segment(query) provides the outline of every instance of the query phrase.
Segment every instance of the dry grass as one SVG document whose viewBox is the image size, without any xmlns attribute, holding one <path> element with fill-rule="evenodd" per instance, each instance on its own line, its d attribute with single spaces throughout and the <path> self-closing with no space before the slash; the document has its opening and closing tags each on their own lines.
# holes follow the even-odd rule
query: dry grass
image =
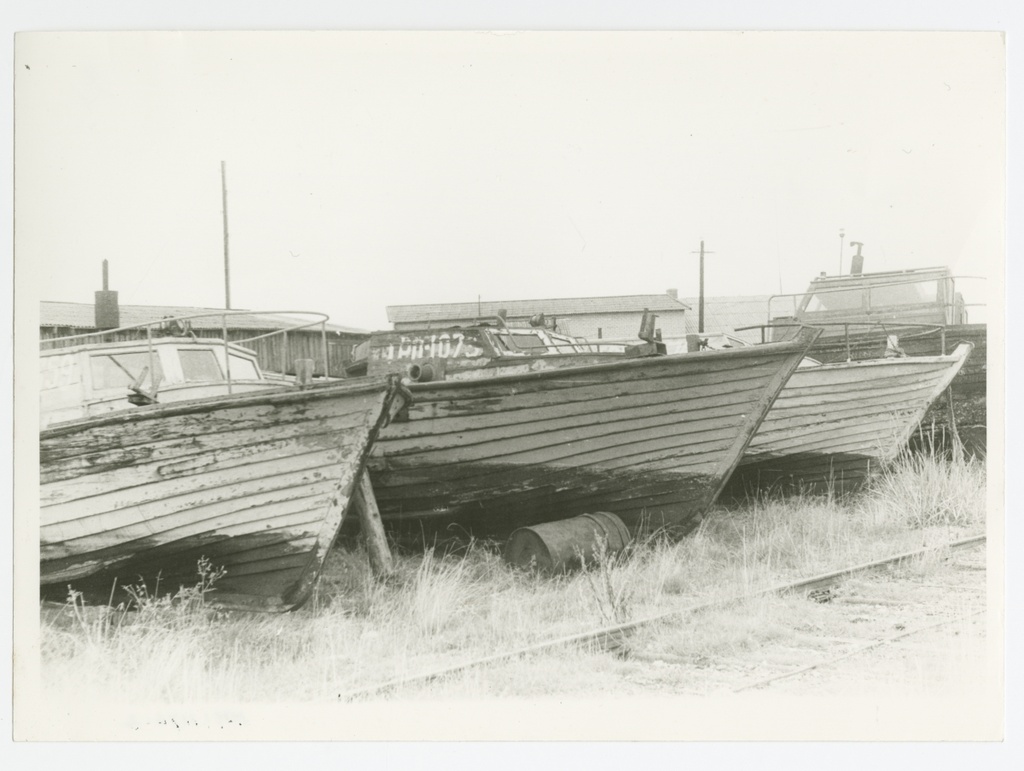
<svg viewBox="0 0 1024 771">
<path fill-rule="evenodd" d="M 827 497 L 756 501 L 738 510 L 714 510 L 693 534 L 678 542 L 655 537 L 633 545 L 617 558 L 601 551 L 595 565 L 583 573 L 547 578 L 507 567 L 492 544 L 473 544 L 456 554 L 428 553 L 398 557 L 396 579 L 383 583 L 373 580 L 362 549 L 335 550 L 313 600 L 302 610 L 283 616 L 218 612 L 208 606 L 210 573 L 178 598 L 134 596 L 137 609 L 128 611 L 124 594 L 109 608 L 86 608 L 74 594 L 64 606 L 42 613 L 43 681 L 53 694 L 79 698 L 94 694 L 127 701 L 326 700 L 367 685 L 712 598 L 736 595 L 777 583 L 981 530 L 984 522 L 984 467 L 976 463 L 949 464 L 934 457 L 906 462 L 859 497 L 843 500 Z M 531 662 L 530 677 L 514 686 L 486 678 L 457 680 L 486 692 L 531 695 L 583 688 L 613 669 L 641 665 L 610 660 L 605 654 L 572 652 Z M 787 633 L 775 620 L 770 602 L 753 611 L 684 632 L 667 646 L 665 655 L 694 661 L 710 652 L 751 645 Z"/>
<path fill-rule="evenodd" d="M 985 510 L 985 484 L 984 461 L 973 458 L 961 461 L 952 461 L 933 454 L 915 454 L 904 457 L 894 471 L 879 477 L 862 504 L 881 521 L 887 519 L 910 528 L 925 528 L 943 526 L 960 528 L 969 527 L 983 521 Z"/>
</svg>

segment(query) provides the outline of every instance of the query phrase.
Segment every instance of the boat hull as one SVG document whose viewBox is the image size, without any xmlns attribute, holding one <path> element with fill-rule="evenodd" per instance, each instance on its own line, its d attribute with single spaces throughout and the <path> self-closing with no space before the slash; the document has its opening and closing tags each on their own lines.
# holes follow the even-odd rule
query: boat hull
<svg viewBox="0 0 1024 771">
<path fill-rule="evenodd" d="M 987 445 L 986 383 L 987 379 L 987 326 L 983 324 L 960 324 L 937 328 L 925 326 L 919 329 L 892 328 L 888 330 L 898 334 L 900 346 L 910 357 L 941 356 L 961 342 L 970 342 L 973 346 L 969 359 L 960 369 L 951 383 L 947 397 L 936 401 L 922 420 L 922 424 L 940 436 L 928 436 L 923 444 L 925 450 L 948 444 L 947 439 L 956 436 L 969 454 L 984 456 Z M 848 338 L 835 334 L 819 337 L 807 355 L 827 364 L 845 362 L 849 359 L 868 360 L 881 358 L 885 355 L 887 343 L 886 330 L 861 331 L 854 325 Z"/>
<path fill-rule="evenodd" d="M 405 402 L 395 378 L 369 378 L 303 390 L 294 389 L 151 406 L 52 426 L 40 433 L 41 484 L 40 559 L 41 585 L 110 593 L 112 585 L 145 581 L 148 591 L 163 593 L 198 584 L 197 565 L 201 556 L 225 572 L 206 599 L 222 606 L 236 609 L 279 611 L 294 608 L 307 599 L 344 518 L 373 441 L 393 411 Z"/>
<path fill-rule="evenodd" d="M 382 517 L 394 533 L 415 538 L 467 534 L 504 538 L 516 527 L 602 510 L 616 514 L 634 531 L 644 524 L 684 532 L 693 527 L 720 491 L 766 413 L 817 332 L 808 330 L 799 340 L 747 349 L 636 359 L 508 376 L 490 375 L 486 380 L 412 384 L 413 402 L 405 415 L 381 432 L 368 463 Z"/>
<path fill-rule="evenodd" d="M 798 369 L 790 379 L 754 437 L 726 489 L 726 495 L 735 499 L 770 490 L 816 493 L 828 492 L 849 493 L 859 488 L 870 475 L 896 459 L 932 404 L 937 400 L 964 365 L 973 347 L 970 343 L 961 343 L 950 355 L 895 358 L 832 364 Z"/>
</svg>

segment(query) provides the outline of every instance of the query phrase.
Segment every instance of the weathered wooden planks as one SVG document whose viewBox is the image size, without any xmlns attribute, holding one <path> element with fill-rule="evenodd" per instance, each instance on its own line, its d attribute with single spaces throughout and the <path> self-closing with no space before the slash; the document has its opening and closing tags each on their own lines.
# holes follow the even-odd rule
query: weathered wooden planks
<svg viewBox="0 0 1024 771">
<path fill-rule="evenodd" d="M 940 432 L 949 432 L 955 424 L 970 453 L 981 455 L 985 453 L 987 430 L 986 387 L 987 379 L 987 325 L 983 324 L 946 325 L 943 329 L 925 327 L 920 330 L 892 327 L 887 330 L 882 326 L 870 331 L 858 331 L 857 325 L 852 326 L 849 338 L 849 357 L 856 361 L 883 357 L 885 352 L 887 331 L 898 335 L 900 347 L 911 357 L 925 357 L 938 356 L 953 350 L 961 342 L 970 342 L 974 347 L 967 362 L 963 365 L 950 385 L 953 393 L 953 409 L 951 418 L 949 409 L 942 399 L 935 401 L 921 422 L 929 428 L 933 425 Z M 808 354 L 824 363 L 846 362 L 848 356 L 845 336 L 820 337 Z M 942 446 L 942 437 L 929 437 L 925 443 L 933 441 Z"/>
<path fill-rule="evenodd" d="M 965 364 L 973 346 L 963 342 L 948 356 L 892 358 L 802 368 L 793 374 L 755 436 L 728 485 L 727 494 L 737 497 L 776 486 L 805 491 L 837 490 L 843 493 L 857 488 L 872 471 L 896 459 L 924 415 Z"/>
<path fill-rule="evenodd" d="M 392 529 L 408 522 L 408 532 L 430 536 L 426 522 L 439 526 L 456 525 L 477 534 L 502 535 L 519 525 L 599 510 L 615 513 L 634 529 L 644 520 L 684 531 L 693 526 L 716 495 L 775 398 L 817 333 L 806 330 L 797 340 L 760 347 L 572 366 L 573 358 L 564 356 L 563 368 L 507 375 L 494 366 L 486 378 L 411 385 L 414 399 L 405 419 L 384 429 L 373 449 L 369 466 L 382 517 Z"/>
<path fill-rule="evenodd" d="M 113 576 L 124 582 L 146 577 L 151 587 L 157 576 L 173 590 L 178 582 L 194 584 L 196 561 L 203 555 L 228 572 L 218 583 L 212 600 L 231 607 L 284 611 L 306 600 L 353 496 L 374 437 L 406 399 L 395 378 L 367 378 L 307 390 L 233 396 L 155 406 L 56 425 L 41 432 L 41 580 L 44 585 L 72 583 L 109 587 Z"/>
</svg>

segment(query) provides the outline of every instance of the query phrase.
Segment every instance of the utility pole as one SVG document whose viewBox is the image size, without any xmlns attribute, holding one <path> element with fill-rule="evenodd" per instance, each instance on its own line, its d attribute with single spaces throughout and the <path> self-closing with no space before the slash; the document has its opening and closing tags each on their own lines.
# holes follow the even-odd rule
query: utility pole
<svg viewBox="0 0 1024 771">
<path fill-rule="evenodd" d="M 225 162 L 221 160 L 222 198 L 223 232 L 224 254 L 225 301 L 225 308 L 231 310 L 230 291 L 229 248 L 228 223 L 227 194 L 226 189 L 226 175 Z"/>
<path fill-rule="evenodd" d="M 839 275 L 842 275 L 843 269 L 843 248 L 844 244 L 845 232 L 843 228 L 840 228 L 839 232 L 840 248 L 839 271 Z"/>
<path fill-rule="evenodd" d="M 698 327 L 698 333 L 704 333 L 704 327 L 704 260 L 705 254 L 714 254 L 714 252 L 705 252 L 703 239 L 700 243 L 700 248 L 699 253 L 700 257 L 699 264 L 699 304 Z M 694 254 L 699 252 L 690 252 Z"/>
</svg>

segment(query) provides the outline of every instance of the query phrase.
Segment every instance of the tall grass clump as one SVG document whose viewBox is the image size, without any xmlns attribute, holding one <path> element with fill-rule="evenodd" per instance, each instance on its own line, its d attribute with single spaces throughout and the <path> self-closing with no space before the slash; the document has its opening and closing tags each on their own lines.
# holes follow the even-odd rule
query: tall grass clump
<svg viewBox="0 0 1024 771">
<path fill-rule="evenodd" d="M 196 585 L 179 587 L 176 592 L 160 594 L 157 586 L 150 589 L 143 583 L 122 587 L 121 591 L 128 598 L 114 604 L 114 590 L 108 605 L 88 606 L 82 593 L 70 587 L 64 608 L 50 614 L 43 624 L 42 653 L 48 679 L 60 686 L 74 685 L 76 692 L 85 697 L 95 693 L 121 695 L 127 698 L 181 698 L 201 679 L 208 653 L 216 648 L 211 641 L 217 634 L 216 620 L 220 614 L 208 605 L 208 597 L 225 571 L 214 567 L 204 557 L 197 564 L 198 579 Z"/>
<path fill-rule="evenodd" d="M 889 520 L 905 527 L 920 529 L 941 526 L 959 528 L 974 528 L 984 522 L 986 501 L 986 478 L 984 461 L 973 458 L 947 458 L 934 452 L 905 454 L 889 469 L 875 480 L 862 500 L 862 507 L 879 521 Z"/>
<path fill-rule="evenodd" d="M 482 591 L 479 576 L 474 576 L 467 556 L 445 559 L 437 555 L 433 549 L 428 549 L 417 567 L 397 597 L 398 607 L 394 609 L 423 634 L 436 634 L 449 627 L 458 616 L 472 606 Z"/>
<path fill-rule="evenodd" d="M 639 588 L 639 567 L 642 560 L 639 556 L 644 550 L 634 548 L 629 556 L 624 552 L 617 554 L 609 549 L 607 537 L 599 533 L 596 537 L 596 547 L 590 560 L 586 559 L 581 550 L 577 549 L 578 559 L 584 568 L 583 575 L 600 614 L 606 622 L 619 623 L 627 621 L 632 613 L 635 596 Z"/>
</svg>

